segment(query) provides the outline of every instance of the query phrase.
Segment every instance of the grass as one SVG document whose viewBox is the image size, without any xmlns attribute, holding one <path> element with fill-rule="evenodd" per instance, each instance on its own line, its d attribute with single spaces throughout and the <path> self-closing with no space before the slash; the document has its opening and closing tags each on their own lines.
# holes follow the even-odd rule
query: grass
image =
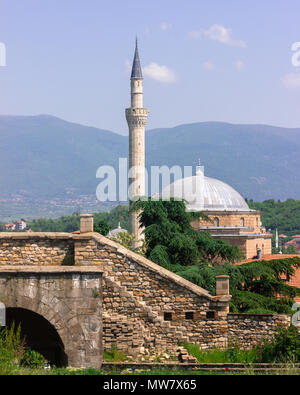
<svg viewBox="0 0 300 395">
<path fill-rule="evenodd" d="M 90 376 L 94 375 L 99 376 L 124 375 L 129 376 L 135 376 L 168 375 L 174 376 L 179 375 L 300 375 L 299 369 L 297 369 L 292 365 L 286 364 L 283 369 L 277 369 L 264 372 L 255 372 L 251 366 L 243 371 L 238 372 L 230 371 L 230 369 L 227 371 L 205 371 L 201 370 L 193 371 L 189 371 L 177 369 L 170 369 L 166 368 L 141 370 L 137 369 L 134 371 L 127 369 L 120 372 L 112 371 L 107 372 L 103 370 L 89 369 L 61 368 L 53 368 L 49 370 L 28 368 L 21 367 L 13 369 L 5 373 L 7 375 L 85 375 Z"/>
<path fill-rule="evenodd" d="M 124 353 L 116 349 L 116 345 L 115 347 L 114 344 L 110 350 L 104 350 L 103 355 L 103 360 L 107 362 L 123 362 L 127 359 Z"/>
<path fill-rule="evenodd" d="M 233 345 L 229 346 L 226 350 L 215 349 L 209 350 L 201 350 L 197 344 L 187 344 L 183 345 L 187 351 L 198 360 L 199 363 L 243 363 L 247 364 L 259 362 L 259 355 L 257 347 L 250 350 L 246 350 L 240 349 L 237 345 Z"/>
</svg>

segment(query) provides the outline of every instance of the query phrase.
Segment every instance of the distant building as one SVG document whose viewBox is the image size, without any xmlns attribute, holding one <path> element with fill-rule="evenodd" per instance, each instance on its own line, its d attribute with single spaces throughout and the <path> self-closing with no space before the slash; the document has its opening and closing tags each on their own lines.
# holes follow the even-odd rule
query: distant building
<svg viewBox="0 0 300 395">
<path fill-rule="evenodd" d="M 110 238 L 114 237 L 114 238 L 118 236 L 118 234 L 122 233 L 126 233 L 128 231 L 125 229 L 121 228 L 120 221 L 118 224 L 118 227 L 112 230 L 108 233 L 107 237 Z"/>
<path fill-rule="evenodd" d="M 194 220 L 191 224 L 196 231 L 203 232 L 209 232 L 214 239 L 227 241 L 228 243 L 241 249 L 244 254 L 246 259 L 251 258 L 256 258 L 266 254 L 271 254 L 271 244 L 272 234 L 266 232 L 266 229 L 261 226 L 261 219 L 260 212 L 255 210 L 250 209 L 243 197 L 229 185 L 219 180 L 205 176 L 204 172 L 199 163 L 196 173 L 194 176 L 177 180 L 172 184 L 164 188 L 160 194 L 154 195 L 163 199 L 172 197 L 185 200 L 188 211 L 200 211 L 207 215 L 209 221 L 201 218 Z"/>
<path fill-rule="evenodd" d="M 23 230 L 25 229 L 27 225 L 26 222 L 22 221 L 24 220 L 20 220 L 16 222 L 15 227 L 16 230 Z"/>
<path fill-rule="evenodd" d="M 300 251 L 300 236 L 297 238 L 295 238 L 291 240 L 290 241 L 285 243 L 284 246 L 286 248 L 290 246 L 291 245 L 292 245 L 296 248 L 299 253 Z"/>
<path fill-rule="evenodd" d="M 15 224 L 5 224 L 5 228 L 6 230 L 11 231 L 15 230 L 16 226 Z"/>
</svg>

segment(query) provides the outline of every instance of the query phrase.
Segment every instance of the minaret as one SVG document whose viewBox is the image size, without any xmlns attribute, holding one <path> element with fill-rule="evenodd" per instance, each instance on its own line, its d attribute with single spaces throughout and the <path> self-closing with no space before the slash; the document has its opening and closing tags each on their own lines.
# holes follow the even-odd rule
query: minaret
<svg viewBox="0 0 300 395">
<path fill-rule="evenodd" d="M 276 229 L 275 242 L 275 246 L 277 250 L 279 247 L 279 242 L 278 233 L 278 229 Z"/>
<path fill-rule="evenodd" d="M 129 198 L 131 202 L 141 196 L 145 196 L 145 128 L 148 115 L 148 110 L 143 107 L 143 79 L 138 50 L 137 38 L 131 76 L 131 107 L 126 110 L 126 117 L 129 129 Z M 133 247 L 136 248 L 142 245 L 143 235 L 138 218 L 138 213 L 131 213 L 131 230 L 134 235 L 136 240 L 133 244 Z"/>
</svg>

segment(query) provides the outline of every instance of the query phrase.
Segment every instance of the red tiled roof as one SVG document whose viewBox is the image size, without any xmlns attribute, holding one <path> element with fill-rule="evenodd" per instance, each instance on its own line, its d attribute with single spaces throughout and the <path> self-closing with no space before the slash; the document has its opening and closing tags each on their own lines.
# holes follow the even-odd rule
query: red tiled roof
<svg viewBox="0 0 300 395">
<path fill-rule="evenodd" d="M 251 262 L 257 262 L 265 260 L 266 261 L 277 259 L 284 259 L 289 258 L 296 257 L 300 258 L 300 254 L 265 254 L 267 255 L 263 255 L 262 258 L 258 259 L 248 259 L 237 263 L 234 265 L 240 265 Z"/>
<path fill-rule="evenodd" d="M 293 239 L 285 243 L 285 245 L 297 244 L 294 242 L 298 239 Z"/>
</svg>

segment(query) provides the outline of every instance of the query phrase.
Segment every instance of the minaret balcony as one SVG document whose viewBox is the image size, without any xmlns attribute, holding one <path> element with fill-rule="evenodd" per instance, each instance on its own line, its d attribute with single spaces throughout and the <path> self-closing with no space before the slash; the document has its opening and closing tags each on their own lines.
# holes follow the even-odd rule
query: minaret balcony
<svg viewBox="0 0 300 395">
<path fill-rule="evenodd" d="M 144 108 L 127 108 L 126 111 L 126 116 L 127 114 L 130 115 L 142 115 L 147 116 L 149 112 L 149 110 Z"/>
</svg>

